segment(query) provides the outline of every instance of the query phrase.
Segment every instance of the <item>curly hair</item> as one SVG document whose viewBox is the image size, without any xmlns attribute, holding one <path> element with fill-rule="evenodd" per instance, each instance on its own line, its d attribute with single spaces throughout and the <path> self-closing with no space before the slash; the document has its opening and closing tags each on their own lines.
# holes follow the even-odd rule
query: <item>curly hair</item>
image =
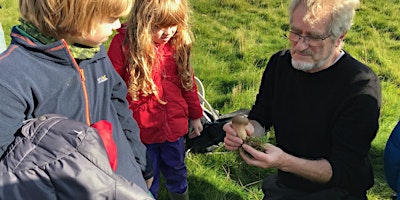
<svg viewBox="0 0 400 200">
<path fill-rule="evenodd" d="M 140 95 L 146 96 L 153 95 L 162 103 L 158 95 L 156 86 L 152 79 L 152 69 L 156 61 L 156 54 L 155 45 L 152 39 L 152 30 L 156 27 L 167 27 L 177 25 L 177 31 L 170 41 L 175 50 L 175 57 L 179 76 L 181 80 L 182 87 L 187 90 L 191 90 L 193 85 L 193 69 L 190 63 L 190 53 L 193 40 L 193 36 L 190 29 L 189 16 L 191 11 L 188 4 L 185 0 L 141 0 L 136 1 L 127 22 L 126 35 L 124 42 L 125 49 L 124 50 L 125 55 L 128 60 L 130 77 L 128 84 L 128 91 L 133 100 L 138 100 Z"/>
</svg>

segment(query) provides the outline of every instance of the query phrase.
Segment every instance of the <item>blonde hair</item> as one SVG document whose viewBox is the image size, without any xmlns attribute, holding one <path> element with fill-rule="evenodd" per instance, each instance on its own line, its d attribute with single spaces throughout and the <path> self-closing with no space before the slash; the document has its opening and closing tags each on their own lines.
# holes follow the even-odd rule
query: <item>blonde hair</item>
<svg viewBox="0 0 400 200">
<path fill-rule="evenodd" d="M 128 91 L 133 100 L 138 100 L 140 95 L 146 96 L 154 94 L 160 103 L 166 103 L 161 101 L 158 95 L 156 86 L 152 79 L 152 69 L 156 61 L 156 54 L 155 45 L 152 39 L 152 29 L 156 27 L 167 27 L 177 25 L 177 31 L 174 36 L 169 40 L 175 50 L 175 58 L 180 79 L 183 88 L 187 90 L 191 90 L 193 86 L 193 69 L 190 63 L 190 52 L 193 39 L 189 24 L 190 9 L 186 0 L 136 0 L 134 6 L 127 22 L 126 35 L 124 42 L 126 56 L 128 59 L 130 78 L 128 84 Z"/>
<path fill-rule="evenodd" d="M 66 35 L 77 36 L 82 36 L 83 34 L 90 33 L 99 23 L 110 19 L 110 17 L 119 17 L 128 13 L 132 6 L 133 0 L 39 0 L 19 0 L 19 6 L 22 19 L 31 23 L 43 34 L 49 36 L 59 39 Z"/>
<path fill-rule="evenodd" d="M 338 37 L 349 30 L 353 24 L 353 20 L 355 13 L 355 11 L 360 4 L 359 0 L 292 0 L 289 9 L 289 17 L 290 23 L 292 20 L 292 14 L 295 8 L 301 3 L 307 7 L 308 12 L 305 16 L 303 20 L 307 22 L 312 25 L 318 22 L 323 17 L 331 15 L 331 20 L 328 28 L 329 28 L 328 32 L 334 37 Z"/>
</svg>

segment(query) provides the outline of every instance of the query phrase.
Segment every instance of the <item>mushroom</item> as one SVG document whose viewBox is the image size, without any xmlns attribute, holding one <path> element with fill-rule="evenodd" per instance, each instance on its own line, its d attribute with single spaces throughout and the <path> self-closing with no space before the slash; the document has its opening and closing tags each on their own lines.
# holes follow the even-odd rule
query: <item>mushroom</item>
<svg viewBox="0 0 400 200">
<path fill-rule="evenodd" d="M 265 152 L 265 145 L 264 145 L 259 141 L 252 137 L 247 135 L 245 128 L 248 124 L 249 123 L 249 119 L 244 115 L 237 115 L 232 118 L 232 125 L 235 130 L 240 138 L 242 139 L 244 143 L 249 145 L 256 149 L 257 150 L 263 152 Z M 253 156 L 249 153 L 242 148 L 244 147 L 240 147 L 238 151 L 242 152 L 250 158 L 253 158 Z"/>
<path fill-rule="evenodd" d="M 232 125 L 235 130 L 240 138 L 244 141 L 247 139 L 247 134 L 245 128 L 248 124 L 249 123 L 249 119 L 246 116 L 242 115 L 237 115 L 232 118 Z"/>
</svg>

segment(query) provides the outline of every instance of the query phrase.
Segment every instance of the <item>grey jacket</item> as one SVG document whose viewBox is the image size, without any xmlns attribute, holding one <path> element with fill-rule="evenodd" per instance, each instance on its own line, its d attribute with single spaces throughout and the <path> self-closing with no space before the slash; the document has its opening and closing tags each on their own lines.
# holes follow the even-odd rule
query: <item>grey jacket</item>
<svg viewBox="0 0 400 200">
<path fill-rule="evenodd" d="M 81 122 L 69 119 L 65 116 L 54 114 L 48 114 L 33 119 L 27 120 L 21 130 L 0 161 L 0 199 L 5 200 L 9 199 L 16 200 L 23 199 L 58 200 L 82 199 L 89 200 L 109 199 L 128 200 L 148 200 L 153 199 L 142 188 L 135 184 L 116 174 L 111 168 L 103 142 L 95 129 Z"/>
</svg>

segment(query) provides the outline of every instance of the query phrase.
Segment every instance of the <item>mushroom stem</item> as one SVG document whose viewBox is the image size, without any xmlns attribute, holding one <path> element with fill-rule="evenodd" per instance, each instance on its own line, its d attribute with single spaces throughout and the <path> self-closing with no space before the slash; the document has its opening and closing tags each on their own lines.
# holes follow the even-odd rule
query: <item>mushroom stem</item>
<svg viewBox="0 0 400 200">
<path fill-rule="evenodd" d="M 240 138 L 244 141 L 246 140 L 247 136 L 247 134 L 245 128 L 248 125 L 249 121 L 247 117 L 243 115 L 237 115 L 232 118 L 232 125 L 235 130 Z"/>
</svg>

